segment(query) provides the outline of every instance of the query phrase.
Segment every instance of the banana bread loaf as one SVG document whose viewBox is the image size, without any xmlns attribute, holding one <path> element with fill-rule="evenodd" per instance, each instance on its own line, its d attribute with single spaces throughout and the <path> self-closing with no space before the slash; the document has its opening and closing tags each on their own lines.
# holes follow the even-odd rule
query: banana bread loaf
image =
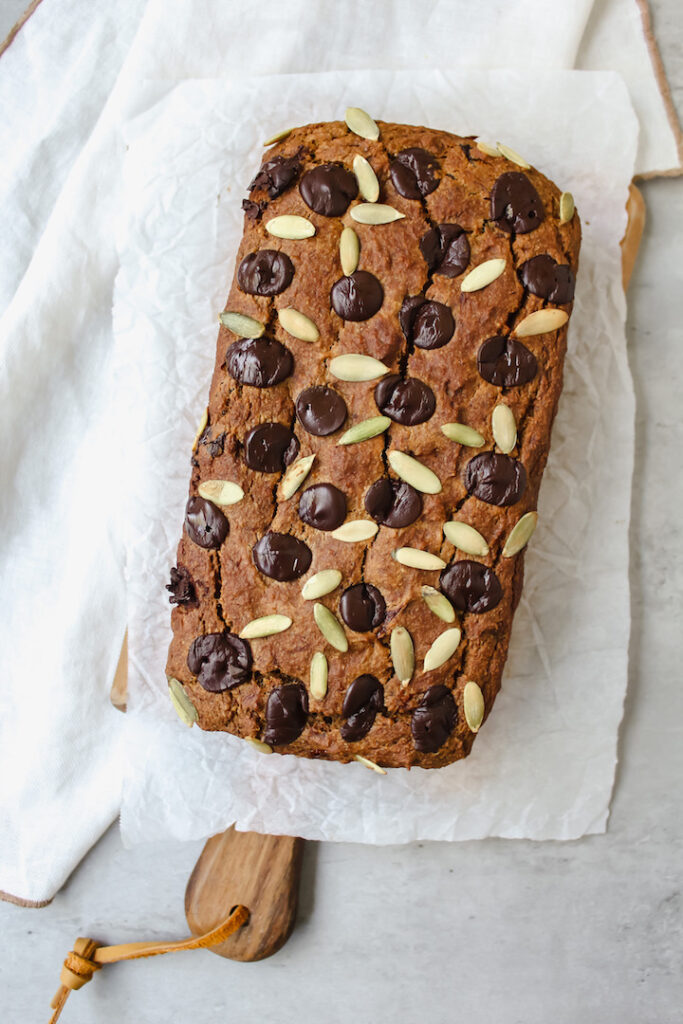
<svg viewBox="0 0 683 1024">
<path fill-rule="evenodd" d="M 536 504 L 560 390 L 581 231 L 573 200 L 513 151 L 427 128 L 376 122 L 358 108 L 348 108 L 346 121 L 310 125 L 279 134 L 250 185 L 236 269 L 220 328 L 208 409 L 195 442 L 184 529 L 169 585 L 173 634 L 167 666 L 171 699 L 185 722 L 251 739 L 260 749 L 342 761 L 361 760 L 373 767 L 442 766 L 467 755 L 500 687 L 514 611 L 522 589 L 524 548 L 536 524 Z"/>
</svg>

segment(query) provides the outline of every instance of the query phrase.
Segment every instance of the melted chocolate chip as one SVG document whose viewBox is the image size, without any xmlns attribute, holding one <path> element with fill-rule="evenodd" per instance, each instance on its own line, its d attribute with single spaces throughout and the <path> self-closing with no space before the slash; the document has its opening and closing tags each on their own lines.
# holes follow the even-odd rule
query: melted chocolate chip
<svg viewBox="0 0 683 1024">
<path fill-rule="evenodd" d="M 358 196 L 358 185 L 355 175 L 339 164 L 327 163 L 311 169 L 304 174 L 299 185 L 299 191 L 306 204 L 315 212 L 326 217 L 339 217 L 345 213 L 350 202 Z"/>
<path fill-rule="evenodd" d="M 243 385 L 264 388 L 278 384 L 291 374 L 293 369 L 293 358 L 289 350 L 277 340 L 263 336 L 255 339 L 241 339 L 234 342 L 228 347 L 226 355 L 226 368 L 233 378 Z"/>
<path fill-rule="evenodd" d="M 375 389 L 375 401 L 380 412 L 399 424 L 410 426 L 425 422 L 430 419 L 436 409 L 436 400 L 433 392 L 429 386 L 417 378 L 402 379 L 397 373 L 382 378 Z"/>
<path fill-rule="evenodd" d="M 188 652 L 187 665 L 204 689 L 210 692 L 224 692 L 250 679 L 252 664 L 252 655 L 249 643 L 227 630 L 221 633 L 213 633 L 198 637 L 193 641 Z"/>
<path fill-rule="evenodd" d="M 527 233 L 537 228 L 544 219 L 544 210 L 541 198 L 529 178 L 521 172 L 506 172 L 496 180 L 491 193 L 491 217 L 500 229 L 507 233 Z"/>
<path fill-rule="evenodd" d="M 247 218 L 253 221 L 257 222 L 261 219 L 263 212 L 267 206 L 267 202 L 263 201 L 256 202 L 248 199 L 242 199 L 242 208 Z"/>
<path fill-rule="evenodd" d="M 287 426 L 274 422 L 268 422 L 253 428 L 248 432 L 244 440 L 244 456 L 247 466 L 253 470 L 266 473 L 273 473 L 280 472 L 296 458 L 299 450 L 299 444 L 295 436 Z"/>
<path fill-rule="evenodd" d="M 407 483 L 384 477 L 373 483 L 366 493 L 364 503 L 367 511 L 375 521 L 392 529 L 399 529 L 410 525 L 418 518 L 422 511 L 422 499 L 420 493 Z"/>
<path fill-rule="evenodd" d="M 198 496 L 190 498 L 186 504 L 185 517 L 185 529 L 190 539 L 199 546 L 206 549 L 218 549 L 229 534 L 229 524 L 228 520 L 221 510 L 213 503 Z"/>
<path fill-rule="evenodd" d="M 197 606 L 197 600 L 195 587 L 188 570 L 185 567 L 179 566 L 170 569 L 170 581 L 166 588 L 170 593 L 169 603 L 173 605 L 178 605 Z"/>
<path fill-rule="evenodd" d="M 300 173 L 301 167 L 297 154 L 291 157 L 275 156 L 263 164 L 249 186 L 250 192 L 256 189 L 266 189 L 271 199 L 277 198 L 294 182 Z"/>
<path fill-rule="evenodd" d="M 371 584 L 361 583 L 350 587 L 344 591 L 340 600 L 340 613 L 347 626 L 356 632 L 366 632 L 379 626 L 384 620 L 386 612 L 386 604 L 379 590 Z"/>
<path fill-rule="evenodd" d="M 346 517 L 346 495 L 331 483 L 320 483 L 306 488 L 301 495 L 298 508 L 299 516 L 303 522 L 321 531 L 332 531 L 341 525 Z"/>
<path fill-rule="evenodd" d="M 502 587 L 494 570 L 478 562 L 466 559 L 453 562 L 440 573 L 439 587 L 458 611 L 479 614 L 487 612 L 496 607 L 502 598 Z"/>
<path fill-rule="evenodd" d="M 453 335 L 455 328 L 455 322 L 450 308 L 439 302 L 424 299 L 419 296 L 405 298 L 399 313 L 399 321 L 406 339 L 421 349 L 437 349 L 446 345 Z"/>
<path fill-rule="evenodd" d="M 390 175 L 395 188 L 403 197 L 414 200 L 418 200 L 434 191 L 440 183 L 440 166 L 436 157 L 418 146 L 400 151 L 390 165 Z"/>
<path fill-rule="evenodd" d="M 215 458 L 223 455 L 224 451 L 226 432 L 223 432 L 214 439 L 205 441 L 200 443 L 206 446 L 210 456 Z"/>
<path fill-rule="evenodd" d="M 527 475 L 523 464 L 509 455 L 487 451 L 473 457 L 467 464 L 464 478 L 466 487 L 469 493 L 490 504 L 501 506 L 507 506 L 513 504 L 520 499 L 526 487 Z"/>
<path fill-rule="evenodd" d="M 419 706 L 413 713 L 411 721 L 411 730 L 415 747 L 420 753 L 434 753 L 440 749 L 452 733 L 457 719 L 457 707 L 451 691 L 445 685 L 434 685 L 427 690 Z"/>
<path fill-rule="evenodd" d="M 300 422 L 309 433 L 318 436 L 327 436 L 333 433 L 341 427 L 347 418 L 347 408 L 343 398 L 332 388 L 322 385 L 316 385 L 305 389 L 299 394 L 296 400 L 296 414 Z"/>
<path fill-rule="evenodd" d="M 452 279 L 465 271 L 470 259 L 470 248 L 468 239 L 463 228 L 453 223 L 443 223 L 427 232 L 420 241 L 420 247 L 421 251 L 430 271 Z"/>
<path fill-rule="evenodd" d="M 332 305 L 336 313 L 343 319 L 347 321 L 363 321 L 369 319 L 381 308 L 384 294 L 382 286 L 377 278 L 372 274 L 366 271 L 358 271 L 337 281 L 331 289 L 330 297 Z"/>
<path fill-rule="evenodd" d="M 509 337 L 496 336 L 485 340 L 478 350 L 477 361 L 478 371 L 484 380 L 499 387 L 521 386 L 533 379 L 537 372 L 537 360 L 531 351 L 519 341 Z"/>
<path fill-rule="evenodd" d="M 308 546 L 302 541 L 288 534 L 268 532 L 253 546 L 252 553 L 254 562 L 259 571 L 270 578 L 280 581 L 290 581 L 303 576 L 310 566 L 312 559 L 312 553 Z"/>
<path fill-rule="evenodd" d="M 373 675 L 365 674 L 353 680 L 346 692 L 342 708 L 342 714 L 348 720 L 341 726 L 341 737 L 347 742 L 355 742 L 367 735 L 373 724 L 377 713 L 384 711 L 384 693 L 382 685 Z"/>
<path fill-rule="evenodd" d="M 237 276 L 239 287 L 248 294 L 263 296 L 274 296 L 284 291 L 290 284 L 294 275 L 294 267 L 290 259 L 285 253 L 270 249 L 265 249 L 250 253 L 244 257 L 239 266 Z"/>
<path fill-rule="evenodd" d="M 571 268 L 567 265 L 557 263 L 554 258 L 547 254 L 543 254 L 532 258 L 524 263 L 519 270 L 519 274 L 524 287 L 534 294 L 549 301 L 560 305 L 570 303 L 574 297 L 575 281 Z"/>
<path fill-rule="evenodd" d="M 305 688 L 300 684 L 286 684 L 277 688 L 270 693 L 266 706 L 266 730 L 263 737 L 264 741 L 273 746 L 283 746 L 294 742 L 299 736 L 306 725 L 308 709 L 308 698 Z"/>
</svg>

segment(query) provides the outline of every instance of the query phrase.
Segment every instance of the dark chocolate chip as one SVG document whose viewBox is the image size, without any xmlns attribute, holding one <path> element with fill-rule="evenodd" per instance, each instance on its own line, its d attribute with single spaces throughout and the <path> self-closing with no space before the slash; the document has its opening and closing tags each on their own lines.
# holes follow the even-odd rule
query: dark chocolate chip
<svg viewBox="0 0 683 1024">
<path fill-rule="evenodd" d="M 340 600 L 340 613 L 347 626 L 356 632 L 366 632 L 379 626 L 384 620 L 386 612 L 386 604 L 379 590 L 371 584 L 360 583 L 346 589 L 343 593 Z"/>
<path fill-rule="evenodd" d="M 465 559 L 453 562 L 440 573 L 439 587 L 451 602 L 457 611 L 480 614 L 491 610 L 497 606 L 502 597 L 502 588 L 497 576 L 493 570 L 479 562 Z"/>
<path fill-rule="evenodd" d="M 267 206 L 267 202 L 263 201 L 256 202 L 248 199 L 242 199 L 242 209 L 248 219 L 257 222 L 261 219 L 263 212 Z"/>
<path fill-rule="evenodd" d="M 300 173 L 301 167 L 297 154 L 291 157 L 275 156 L 263 164 L 249 186 L 250 192 L 256 189 L 266 190 L 271 199 L 277 198 L 294 182 Z"/>
<path fill-rule="evenodd" d="M 527 383 L 535 377 L 538 368 L 535 356 L 523 343 L 510 337 L 496 336 L 485 340 L 478 350 L 477 361 L 478 371 L 484 380 L 499 387 L 507 387 L 520 386 Z"/>
<path fill-rule="evenodd" d="M 288 534 L 268 532 L 253 546 L 252 553 L 254 562 L 259 571 L 270 578 L 280 581 L 290 581 L 303 576 L 310 566 L 312 559 L 312 553 L 308 546 L 302 541 Z"/>
<path fill-rule="evenodd" d="M 500 229 L 508 233 L 527 233 L 537 228 L 544 219 L 544 210 L 541 198 L 529 178 L 521 172 L 506 172 L 496 180 L 491 193 L 491 217 Z"/>
<path fill-rule="evenodd" d="M 416 347 L 429 350 L 443 347 L 452 338 L 455 328 L 455 322 L 450 308 L 442 303 L 424 299 L 420 296 L 405 298 L 399 314 L 399 321 L 404 334 Z"/>
<path fill-rule="evenodd" d="M 273 690 L 269 695 L 266 706 L 266 729 L 263 737 L 263 741 L 273 746 L 284 746 L 293 742 L 298 738 L 306 725 L 308 709 L 308 698 L 305 688 L 300 684 L 286 684 Z"/>
<path fill-rule="evenodd" d="M 248 432 L 244 440 L 244 456 L 246 464 L 250 469 L 266 473 L 273 473 L 280 472 L 295 459 L 299 451 L 299 444 L 295 436 L 287 426 L 276 422 L 268 422 L 253 428 Z"/>
<path fill-rule="evenodd" d="M 418 518 L 422 511 L 422 498 L 419 492 L 410 485 L 402 481 L 393 480 L 387 477 L 383 477 L 373 483 L 366 493 L 364 503 L 367 511 L 375 521 L 392 529 L 399 529 L 410 525 Z"/>
<path fill-rule="evenodd" d="M 226 368 L 233 378 L 244 385 L 262 388 L 274 386 L 288 377 L 293 371 L 293 358 L 290 351 L 278 341 L 266 336 L 258 338 L 237 340 L 228 347 L 226 355 Z"/>
<path fill-rule="evenodd" d="M 270 249 L 263 249 L 249 254 L 243 258 L 238 268 L 237 277 L 239 287 L 248 294 L 263 296 L 274 296 L 284 291 L 290 284 L 294 275 L 294 266 L 286 253 Z"/>
<path fill-rule="evenodd" d="M 182 566 L 172 567 L 170 571 L 170 581 L 166 588 L 170 593 L 169 602 L 173 605 L 178 605 L 197 606 L 197 601 L 196 590 L 188 570 Z"/>
<path fill-rule="evenodd" d="M 303 522 L 321 531 L 332 531 L 341 525 L 346 517 L 346 495 L 331 483 L 319 483 L 306 488 L 301 495 L 298 508 L 299 516 Z"/>
<path fill-rule="evenodd" d="M 331 290 L 330 297 L 332 305 L 336 313 L 343 319 L 347 321 L 363 321 L 372 317 L 381 308 L 384 294 L 382 286 L 377 278 L 372 274 L 366 271 L 357 271 L 351 275 L 343 277 L 334 284 Z"/>
<path fill-rule="evenodd" d="M 190 539 L 199 546 L 206 549 L 218 549 L 229 534 L 229 524 L 228 520 L 221 510 L 213 503 L 196 495 L 188 500 L 185 511 L 185 529 Z"/>
<path fill-rule="evenodd" d="M 249 643 L 227 630 L 221 633 L 213 633 L 198 637 L 193 641 L 188 652 L 187 665 L 204 689 L 210 692 L 222 692 L 241 684 L 250 678 L 252 666 L 252 655 Z"/>
<path fill-rule="evenodd" d="M 433 392 L 429 386 L 417 378 L 402 379 L 397 373 L 382 378 L 375 389 L 375 401 L 380 412 L 399 424 L 410 426 L 425 422 L 430 419 L 436 409 L 436 400 Z"/>
<path fill-rule="evenodd" d="M 440 183 L 440 165 L 436 157 L 418 146 L 400 151 L 390 165 L 390 173 L 393 184 L 399 194 L 408 199 L 418 200 L 434 191 Z"/>
<path fill-rule="evenodd" d="M 346 692 L 342 708 L 342 714 L 348 720 L 341 726 L 341 738 L 347 742 L 355 742 L 363 738 L 370 730 L 375 720 L 376 714 L 384 710 L 384 693 L 382 685 L 373 675 L 365 674 L 353 680 Z"/>
<path fill-rule="evenodd" d="M 300 422 L 309 433 L 318 436 L 327 436 L 333 433 L 341 427 L 347 418 L 347 409 L 344 399 L 333 388 L 323 385 L 316 385 L 305 389 L 299 394 L 296 400 L 296 414 Z"/>
<path fill-rule="evenodd" d="M 413 713 L 411 721 L 411 730 L 415 747 L 420 753 L 434 753 L 440 749 L 452 733 L 457 719 L 457 707 L 451 691 L 445 685 L 434 685 L 427 690 L 419 706 Z"/>
<path fill-rule="evenodd" d="M 519 501 L 526 487 L 527 479 L 526 470 L 521 462 L 506 454 L 487 451 L 474 456 L 467 464 L 464 478 L 466 487 L 469 493 L 490 504 L 501 506 L 507 506 Z"/>
<path fill-rule="evenodd" d="M 315 212 L 326 217 L 340 217 L 345 213 L 350 203 L 358 194 L 358 184 L 354 174 L 339 164 L 329 163 L 311 169 L 304 174 L 299 185 L 299 191 L 306 204 Z"/>
<path fill-rule="evenodd" d="M 210 456 L 215 458 L 223 455 L 224 451 L 226 432 L 223 432 L 214 439 L 201 442 L 206 446 Z"/>
<path fill-rule="evenodd" d="M 420 241 L 420 247 L 421 251 L 430 271 L 452 279 L 465 271 L 470 259 L 470 248 L 468 239 L 463 228 L 453 223 L 443 223 L 429 230 Z"/>
<path fill-rule="evenodd" d="M 569 265 L 557 263 L 553 257 L 547 254 L 542 254 L 529 259 L 519 268 L 519 274 L 524 287 L 534 294 L 549 301 L 560 305 L 572 302 L 574 297 L 575 283 L 574 276 Z"/>
</svg>

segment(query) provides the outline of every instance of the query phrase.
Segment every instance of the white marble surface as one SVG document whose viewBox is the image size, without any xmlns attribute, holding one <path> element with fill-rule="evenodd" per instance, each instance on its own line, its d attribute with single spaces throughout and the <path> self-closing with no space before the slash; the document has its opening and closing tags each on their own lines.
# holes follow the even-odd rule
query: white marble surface
<svg viewBox="0 0 683 1024">
<path fill-rule="evenodd" d="M 683 447 L 683 333 L 680 300 L 680 269 L 683 262 L 683 181 L 658 180 L 643 185 L 649 221 L 630 293 L 629 346 L 638 404 L 631 575 L 633 620 L 628 698 L 620 739 L 620 762 L 608 834 L 570 843 L 495 841 L 381 848 L 307 843 L 298 926 L 280 954 L 257 965 L 231 963 L 203 951 L 107 968 L 87 988 L 72 997 L 62 1018 L 66 1024 L 98 1024 L 253 1021 L 263 1024 L 340 1024 L 374 1022 L 448 1024 L 460 1017 L 474 1024 L 573 1024 L 676 1024 L 682 1019 L 683 711 L 683 559 L 681 451 Z M 148 846 L 125 852 L 113 827 L 47 909 L 29 910 L 0 903 L 0 1019 L 10 1024 L 46 1019 L 62 959 L 78 934 L 92 935 L 109 942 L 182 936 L 186 931 L 182 908 L 184 886 L 202 844 Z M 654 18 L 679 111 L 683 92 L 683 27 L 678 0 L 656 0 Z M 0 38 L 13 19 L 6 14 L 22 4 L 0 2 Z"/>
</svg>

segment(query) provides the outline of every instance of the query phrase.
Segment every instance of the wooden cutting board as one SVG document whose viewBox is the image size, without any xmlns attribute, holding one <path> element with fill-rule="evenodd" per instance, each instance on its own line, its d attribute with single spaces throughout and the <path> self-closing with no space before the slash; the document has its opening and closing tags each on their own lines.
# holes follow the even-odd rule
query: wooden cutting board
<svg viewBox="0 0 683 1024">
<path fill-rule="evenodd" d="M 228 916 L 234 906 L 241 904 L 250 908 L 249 922 L 222 944 L 211 949 L 220 956 L 241 961 L 256 961 L 270 956 L 279 950 L 291 933 L 295 922 L 303 847 L 303 840 L 296 837 L 263 835 L 252 832 L 238 832 L 232 827 L 208 840 L 192 872 L 185 892 L 185 914 L 191 930 L 196 935 L 208 932 Z M 642 193 L 631 184 L 627 206 L 628 218 L 626 231 L 622 243 L 622 274 L 624 289 L 628 287 L 645 225 L 645 207 Z M 127 682 L 127 639 L 125 639 L 111 690 L 111 700 L 118 709 L 125 710 Z"/>
</svg>

